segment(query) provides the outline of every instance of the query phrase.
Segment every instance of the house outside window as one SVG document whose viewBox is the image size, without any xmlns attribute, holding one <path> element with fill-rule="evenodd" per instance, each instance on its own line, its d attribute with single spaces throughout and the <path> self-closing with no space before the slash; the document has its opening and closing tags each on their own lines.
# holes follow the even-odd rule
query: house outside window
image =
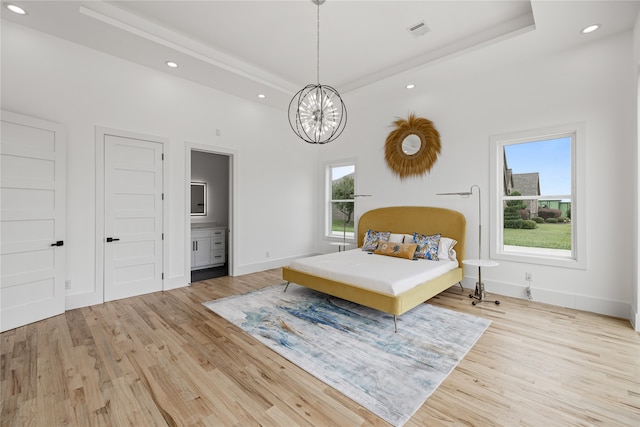
<svg viewBox="0 0 640 427">
<path fill-rule="evenodd" d="M 354 234 L 355 200 L 354 198 L 355 188 L 355 163 L 351 162 L 345 162 L 347 163 L 333 164 L 328 165 L 326 169 L 326 186 L 327 202 L 325 228 L 325 236 L 331 238 L 340 238 L 344 240 L 354 240 Z"/>
<path fill-rule="evenodd" d="M 567 126 L 491 137 L 492 160 L 491 169 L 492 191 L 491 198 L 491 234 L 490 245 L 492 258 L 541 264 L 584 268 L 584 211 L 583 207 L 584 180 L 582 151 L 577 148 L 584 143 L 584 131 L 581 125 Z"/>
</svg>

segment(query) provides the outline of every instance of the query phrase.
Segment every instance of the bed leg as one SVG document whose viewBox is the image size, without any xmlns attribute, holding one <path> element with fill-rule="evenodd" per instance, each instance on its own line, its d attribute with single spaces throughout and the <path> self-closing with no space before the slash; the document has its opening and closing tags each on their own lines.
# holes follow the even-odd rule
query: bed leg
<svg viewBox="0 0 640 427">
<path fill-rule="evenodd" d="M 284 287 L 283 293 L 287 291 L 288 285 L 289 287 L 290 282 L 288 281 L 286 284 L 285 289 Z"/>
<path fill-rule="evenodd" d="M 459 286 L 460 284 L 461 290 L 464 294 L 464 289 L 462 283 L 460 282 L 458 282 Z"/>
<path fill-rule="evenodd" d="M 397 323 L 397 315 L 393 315 L 394 322 L 394 326 L 395 332 L 396 333 L 398 332 Z"/>
</svg>

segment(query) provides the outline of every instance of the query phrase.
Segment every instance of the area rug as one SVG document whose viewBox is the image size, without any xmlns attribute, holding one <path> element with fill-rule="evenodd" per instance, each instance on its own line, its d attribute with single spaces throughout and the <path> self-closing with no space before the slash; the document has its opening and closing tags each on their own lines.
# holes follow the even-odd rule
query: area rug
<svg viewBox="0 0 640 427">
<path fill-rule="evenodd" d="M 273 286 L 249 293 L 206 302 L 205 306 L 242 329 L 290 361 L 395 426 L 401 426 L 409 420 L 474 345 L 490 324 L 489 320 L 423 303 L 398 318 L 398 332 L 394 333 L 393 317 L 388 314 L 292 284 L 284 293 L 284 285 Z"/>
</svg>

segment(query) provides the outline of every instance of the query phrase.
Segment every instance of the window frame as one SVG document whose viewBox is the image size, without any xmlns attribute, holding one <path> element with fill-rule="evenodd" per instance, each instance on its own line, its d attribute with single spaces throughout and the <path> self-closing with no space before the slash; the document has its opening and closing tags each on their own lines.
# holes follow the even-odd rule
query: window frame
<svg viewBox="0 0 640 427">
<path fill-rule="evenodd" d="M 323 235 L 324 239 L 331 241 L 343 241 L 350 243 L 355 242 L 356 231 L 355 226 L 357 215 L 355 199 L 332 200 L 332 169 L 340 167 L 353 166 L 354 190 L 354 195 L 356 194 L 357 182 L 357 165 L 355 159 L 346 159 L 346 160 L 327 162 L 324 168 L 324 198 L 323 202 L 324 208 L 324 215 Z M 354 223 L 354 231 L 351 233 L 346 233 L 346 239 L 342 233 L 334 235 L 332 228 L 332 204 L 338 201 L 349 201 L 354 204 L 352 220 Z"/>
<path fill-rule="evenodd" d="M 490 181 L 491 185 L 490 198 L 490 257 L 499 260 L 530 263 L 543 265 L 582 269 L 586 269 L 586 218 L 585 189 L 586 178 L 585 169 L 586 136 L 584 123 L 570 124 L 490 136 Z M 554 254 L 552 250 L 542 250 L 538 252 L 525 251 L 509 250 L 504 250 L 503 239 L 504 202 L 508 200 L 523 199 L 529 200 L 537 197 L 525 196 L 508 197 L 504 196 L 504 149 L 506 145 L 547 140 L 571 135 L 571 205 L 572 249 L 569 257 L 563 254 Z M 549 194 L 543 194 L 538 199 L 548 199 Z"/>
</svg>

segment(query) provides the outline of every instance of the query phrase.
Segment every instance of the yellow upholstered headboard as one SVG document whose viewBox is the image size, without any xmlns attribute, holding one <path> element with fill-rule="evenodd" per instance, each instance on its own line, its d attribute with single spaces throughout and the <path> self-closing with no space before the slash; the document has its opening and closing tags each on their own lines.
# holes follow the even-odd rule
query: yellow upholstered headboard
<svg viewBox="0 0 640 427">
<path fill-rule="evenodd" d="M 426 235 L 439 234 L 443 237 L 448 237 L 454 239 L 458 242 L 455 248 L 460 267 L 465 255 L 466 227 L 466 218 L 459 212 L 445 208 L 412 206 L 399 206 L 397 207 L 386 207 L 374 209 L 366 212 L 360 217 L 358 225 L 358 247 L 362 247 L 365 234 L 369 229 L 382 232 L 389 231 L 393 233 L 410 234 L 416 232 Z"/>
</svg>

